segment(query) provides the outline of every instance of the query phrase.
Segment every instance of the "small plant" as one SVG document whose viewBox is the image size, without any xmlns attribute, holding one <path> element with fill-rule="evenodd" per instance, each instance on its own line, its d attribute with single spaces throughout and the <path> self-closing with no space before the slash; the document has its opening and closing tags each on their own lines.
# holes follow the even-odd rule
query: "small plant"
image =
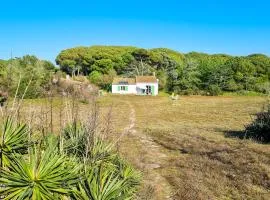
<svg viewBox="0 0 270 200">
<path fill-rule="evenodd" d="M 264 143 L 269 143 L 270 141 L 270 104 L 268 104 L 266 108 L 262 111 L 256 114 L 255 116 L 255 120 L 250 124 L 246 127 L 246 136 L 247 138 L 251 138 Z"/>
</svg>

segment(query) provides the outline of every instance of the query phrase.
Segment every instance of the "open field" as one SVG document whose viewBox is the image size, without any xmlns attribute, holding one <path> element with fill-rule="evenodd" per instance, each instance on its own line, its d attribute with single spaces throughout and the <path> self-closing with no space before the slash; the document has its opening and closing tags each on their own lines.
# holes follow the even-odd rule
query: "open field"
<svg viewBox="0 0 270 200">
<path fill-rule="evenodd" d="M 120 154 L 130 162 L 138 169 L 142 171 L 144 176 L 142 187 L 137 199 L 270 199 L 270 145 L 259 144 L 252 141 L 231 137 L 239 134 L 239 131 L 244 129 L 244 125 L 252 121 L 251 114 L 258 112 L 265 101 L 264 97 L 217 97 L 185 96 L 176 101 L 172 101 L 168 97 L 126 96 L 114 96 L 108 95 L 98 99 L 102 116 L 106 116 L 107 111 L 112 107 L 112 126 L 114 130 L 109 137 L 116 143 L 116 147 Z M 44 100 L 27 100 L 24 106 L 26 112 L 40 107 Z M 91 106 L 86 104 L 79 104 L 79 112 L 80 116 L 86 116 Z M 59 118 L 59 100 L 55 100 L 53 111 L 54 118 Z M 54 121 L 54 130 L 62 123 Z"/>
<path fill-rule="evenodd" d="M 166 97 L 115 96 L 108 96 L 100 100 L 103 105 L 114 103 L 114 118 L 116 126 L 124 128 L 131 121 L 135 124 L 131 131 L 121 139 L 119 150 L 127 159 L 144 172 L 145 176 L 141 198 L 147 199 L 151 192 L 154 199 L 200 199 L 270 199 L 270 146 L 230 137 L 230 135 L 244 129 L 244 125 L 251 121 L 251 114 L 255 113 L 260 110 L 266 99 L 259 97 L 181 97 L 179 101 L 172 101 Z M 129 119 L 130 115 L 135 119 Z"/>
</svg>

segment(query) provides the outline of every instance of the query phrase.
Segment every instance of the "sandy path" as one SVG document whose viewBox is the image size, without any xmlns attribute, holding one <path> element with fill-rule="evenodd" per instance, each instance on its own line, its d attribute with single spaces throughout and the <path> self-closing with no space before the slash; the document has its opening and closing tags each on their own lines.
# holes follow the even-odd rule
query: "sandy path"
<svg viewBox="0 0 270 200">
<path fill-rule="evenodd" d="M 161 175 L 159 170 L 162 166 L 162 163 L 166 162 L 167 156 L 164 152 L 163 154 L 164 148 L 152 140 L 152 138 L 144 133 L 140 132 L 135 129 L 136 119 L 136 113 L 133 105 L 127 102 L 130 108 L 129 120 L 129 124 L 125 127 L 121 137 L 125 138 L 125 140 L 132 140 L 136 142 L 135 148 L 140 148 L 135 152 L 141 152 L 140 155 L 133 155 L 141 159 L 136 158 L 136 164 L 143 173 L 144 175 L 144 184 L 152 187 L 153 189 L 153 199 L 170 199 L 171 193 L 170 187 L 166 179 Z"/>
</svg>

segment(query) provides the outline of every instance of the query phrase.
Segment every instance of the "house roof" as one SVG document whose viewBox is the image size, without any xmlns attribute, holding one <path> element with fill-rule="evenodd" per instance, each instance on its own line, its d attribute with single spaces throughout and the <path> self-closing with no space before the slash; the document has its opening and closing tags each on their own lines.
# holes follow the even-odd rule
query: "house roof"
<svg viewBox="0 0 270 200">
<path fill-rule="evenodd" d="M 158 81 L 156 77 L 154 76 L 137 76 L 134 78 L 130 78 L 118 77 L 114 78 L 114 79 L 112 83 L 114 85 L 134 85 L 136 83 L 157 83 Z"/>
<path fill-rule="evenodd" d="M 116 85 L 120 84 L 127 85 L 131 85 L 135 84 L 135 78 L 130 78 L 116 77 L 116 79 L 115 77 L 112 83 L 112 84 Z"/>
<path fill-rule="evenodd" d="M 136 76 L 136 83 L 157 83 L 158 82 L 156 77 L 154 76 Z"/>
</svg>

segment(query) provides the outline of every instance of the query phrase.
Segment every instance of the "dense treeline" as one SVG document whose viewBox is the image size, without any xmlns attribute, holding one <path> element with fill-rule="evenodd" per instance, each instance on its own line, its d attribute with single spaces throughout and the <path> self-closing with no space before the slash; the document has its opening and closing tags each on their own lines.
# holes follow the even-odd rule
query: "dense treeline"
<svg viewBox="0 0 270 200">
<path fill-rule="evenodd" d="M 49 83 L 51 82 L 51 78 L 56 69 L 54 65 L 50 61 L 41 60 L 34 56 L 27 55 L 20 58 L 16 58 L 5 61 L 6 60 L 0 60 L 0 91 L 6 93 L 10 96 L 14 96 L 16 92 L 18 86 L 19 86 L 18 91 L 18 97 L 23 96 L 25 90 L 27 87 L 27 91 L 25 94 L 25 98 L 33 98 L 41 96 Z"/>
<path fill-rule="evenodd" d="M 56 57 L 56 63 L 60 65 L 61 70 L 69 74 L 82 74 L 88 76 L 91 81 L 96 83 L 104 88 L 108 87 L 113 77 L 117 75 L 127 76 L 142 75 L 147 75 L 155 72 L 160 81 L 160 88 L 169 92 L 173 92 L 191 94 L 210 94 L 215 95 L 227 91 L 235 92 L 238 91 L 254 91 L 264 93 L 269 92 L 270 62 L 270 58 L 262 54 L 255 54 L 243 57 L 239 57 L 222 54 L 217 54 L 211 55 L 202 53 L 192 52 L 187 54 L 183 54 L 166 48 L 144 49 L 133 47 L 107 46 L 94 46 L 90 47 L 78 47 L 64 50 Z"/>
</svg>

